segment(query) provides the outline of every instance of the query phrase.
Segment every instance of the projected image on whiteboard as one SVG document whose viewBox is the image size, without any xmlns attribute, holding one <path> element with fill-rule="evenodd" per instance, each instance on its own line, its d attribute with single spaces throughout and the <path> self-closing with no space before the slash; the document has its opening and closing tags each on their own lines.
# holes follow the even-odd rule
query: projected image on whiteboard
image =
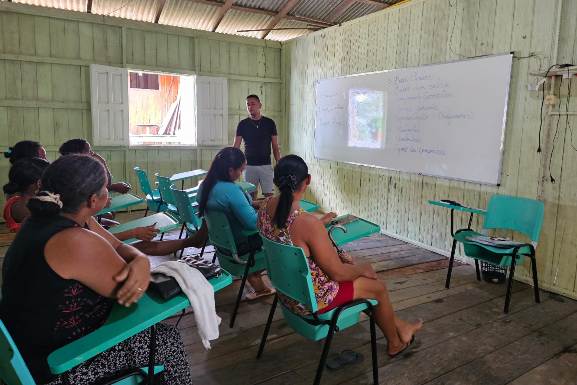
<svg viewBox="0 0 577 385">
<path fill-rule="evenodd" d="M 375 148 L 383 148 L 385 141 L 384 135 L 385 131 L 385 113 L 384 109 L 385 103 L 385 94 L 381 91 L 366 89 L 350 89 L 348 103 L 348 147 Z"/>
</svg>

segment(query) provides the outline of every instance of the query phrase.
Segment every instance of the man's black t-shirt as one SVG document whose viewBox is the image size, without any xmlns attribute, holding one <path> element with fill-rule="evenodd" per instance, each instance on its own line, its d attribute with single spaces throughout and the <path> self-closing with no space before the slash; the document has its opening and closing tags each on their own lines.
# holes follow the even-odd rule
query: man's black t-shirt
<svg viewBox="0 0 577 385">
<path fill-rule="evenodd" d="M 247 164 L 252 166 L 267 165 L 271 164 L 271 158 L 270 160 L 272 136 L 277 136 L 277 132 L 275 122 L 271 119 L 263 116 L 258 120 L 253 120 L 250 117 L 240 121 L 237 127 L 236 136 L 242 137 L 245 142 L 245 153 L 247 160 Z"/>
</svg>

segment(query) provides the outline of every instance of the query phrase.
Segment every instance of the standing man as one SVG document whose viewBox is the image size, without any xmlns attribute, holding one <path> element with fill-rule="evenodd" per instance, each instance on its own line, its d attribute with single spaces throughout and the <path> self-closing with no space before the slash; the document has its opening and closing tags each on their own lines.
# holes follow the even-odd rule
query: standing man
<svg viewBox="0 0 577 385">
<path fill-rule="evenodd" d="M 245 173 L 245 180 L 257 186 L 260 184 L 261 190 L 265 197 L 273 195 L 273 169 L 271 163 L 271 147 L 276 162 L 280 160 L 280 155 L 277 132 L 275 122 L 271 119 L 261 115 L 261 111 L 262 105 L 257 95 L 252 94 L 246 97 L 246 104 L 249 117 L 240 121 L 237 127 L 234 147 L 239 148 L 243 139 L 245 143 L 245 155 L 247 159 L 247 165 Z M 256 190 L 252 195 L 253 199 L 256 197 Z"/>
</svg>

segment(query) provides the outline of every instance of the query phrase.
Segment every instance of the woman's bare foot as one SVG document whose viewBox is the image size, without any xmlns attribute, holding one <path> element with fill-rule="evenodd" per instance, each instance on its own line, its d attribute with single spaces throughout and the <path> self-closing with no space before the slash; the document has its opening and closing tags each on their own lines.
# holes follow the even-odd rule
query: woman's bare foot
<svg viewBox="0 0 577 385">
<path fill-rule="evenodd" d="M 417 332 L 421 329 L 423 325 L 423 321 L 421 320 L 411 323 L 397 318 L 395 324 L 396 322 L 397 330 L 398 334 L 403 344 L 405 345 L 409 343 Z"/>
</svg>

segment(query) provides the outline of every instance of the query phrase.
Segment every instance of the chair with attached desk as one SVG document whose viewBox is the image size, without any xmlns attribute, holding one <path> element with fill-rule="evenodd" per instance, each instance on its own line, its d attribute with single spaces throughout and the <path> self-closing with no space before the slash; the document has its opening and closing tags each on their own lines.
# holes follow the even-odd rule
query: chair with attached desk
<svg viewBox="0 0 577 385">
<path fill-rule="evenodd" d="M 254 272 L 260 271 L 265 269 L 265 256 L 261 246 L 262 244 L 259 233 L 246 234 L 246 243 L 237 245 L 227 217 L 225 213 L 215 210 L 206 211 L 204 218 L 208 227 L 209 242 L 215 247 L 215 255 L 213 261 L 218 258 L 220 265 L 234 276 L 242 277 L 241 283 L 230 322 L 229 327 L 233 327 L 248 275 Z"/>
<path fill-rule="evenodd" d="M 505 303 L 503 312 L 508 313 L 510 304 L 512 284 L 516 265 L 528 257 L 531 262 L 535 302 L 540 303 L 535 251 L 543 222 L 544 210 L 543 202 L 533 199 L 503 195 L 493 195 L 490 200 L 486 212 L 482 232 L 478 233 L 468 228 L 459 230 L 454 233 L 450 259 L 445 286 L 448 290 L 450 286 L 451 276 L 457 242 L 462 243 L 466 256 L 508 269 L 509 273 Z M 499 239 L 493 240 L 486 236 L 487 232 L 494 229 L 511 230 L 523 234 L 530 239 L 530 243 L 512 241 Z"/>
<path fill-rule="evenodd" d="M 162 198 L 164 202 L 166 202 L 168 210 L 176 214 L 178 211 L 176 207 L 176 203 L 172 191 L 173 182 L 171 182 L 170 178 L 162 176 L 157 173 L 156 172 L 155 176 L 158 183 L 159 191 Z M 196 195 L 198 189 L 194 188 L 193 189 L 183 190 L 187 193 L 189 197 L 194 198 Z"/>
<path fill-rule="evenodd" d="M 34 385 L 36 384 L 21 355 L 4 324 L 0 319 L 0 380 L 7 385 Z M 147 377 L 148 368 L 140 368 L 138 369 L 130 369 L 120 372 L 113 376 L 103 381 L 98 382 L 98 385 L 105 385 L 109 384 L 122 385 L 134 385 L 141 384 L 143 380 Z M 154 375 L 160 374 L 164 368 L 161 364 L 154 366 Z M 85 361 L 85 360 L 77 363 L 77 365 Z"/>
<path fill-rule="evenodd" d="M 174 186 L 171 188 L 177 210 L 182 223 L 179 239 L 180 239 L 184 230 L 190 235 L 195 233 L 202 227 L 202 220 L 197 214 L 196 208 L 198 204 L 192 201 L 189 195 L 186 191 L 175 189 Z M 202 257 L 206 246 L 206 241 L 201 250 L 200 257 Z M 180 258 L 183 255 L 184 249 L 182 249 L 181 251 Z"/>
<path fill-rule="evenodd" d="M 163 201 L 160 194 L 159 190 L 152 188 L 147 174 L 145 170 L 140 169 L 137 165 L 134 169 L 138 179 L 140 188 L 145 195 L 146 196 L 147 206 L 144 216 L 148 214 L 149 209 L 158 212 L 164 211 L 166 209 L 166 205 Z"/>
<path fill-rule="evenodd" d="M 325 339 L 324 345 L 314 381 L 315 385 L 319 384 L 329 351 L 334 332 L 341 331 L 358 323 L 361 311 L 369 315 L 372 355 L 373 383 L 378 385 L 378 369 L 375 322 L 373 313 L 374 307 L 379 303 L 375 300 L 359 299 L 337 307 L 325 313 L 318 314 L 317 301 L 314 292 L 311 273 L 304 252 L 301 248 L 275 242 L 263 236 L 263 247 L 265 251 L 269 277 L 277 293 L 274 299 L 256 357 L 261 358 L 280 295 L 287 297 L 301 304 L 310 311 L 310 315 L 297 314 L 281 303 L 281 307 L 285 320 L 297 333 L 310 340 L 317 341 Z"/>
</svg>

